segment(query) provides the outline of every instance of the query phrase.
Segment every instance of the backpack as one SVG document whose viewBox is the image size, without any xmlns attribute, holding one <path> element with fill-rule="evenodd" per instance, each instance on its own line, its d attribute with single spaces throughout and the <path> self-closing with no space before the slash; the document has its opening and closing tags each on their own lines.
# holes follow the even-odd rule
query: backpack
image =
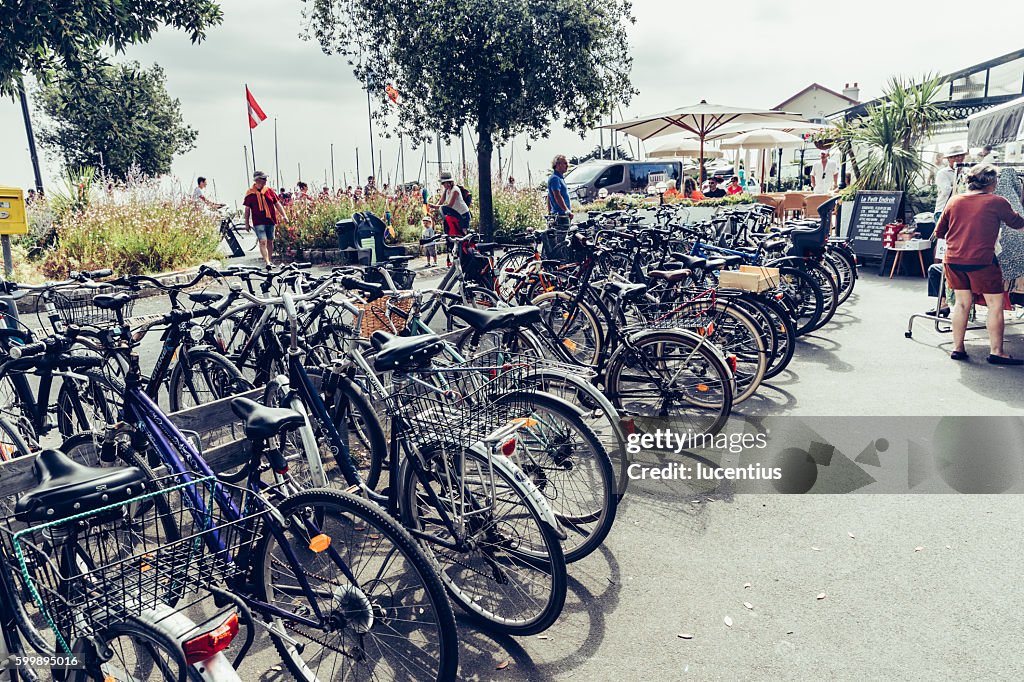
<svg viewBox="0 0 1024 682">
<path fill-rule="evenodd" d="M 463 199 L 467 207 L 471 205 L 472 201 L 472 195 L 470 191 L 465 187 L 459 186 L 460 191 Z"/>
</svg>

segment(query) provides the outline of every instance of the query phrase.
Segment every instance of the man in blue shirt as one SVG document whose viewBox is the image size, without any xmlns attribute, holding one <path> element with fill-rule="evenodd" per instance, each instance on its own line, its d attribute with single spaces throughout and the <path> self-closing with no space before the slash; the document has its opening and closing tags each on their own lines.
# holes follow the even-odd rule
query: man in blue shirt
<svg viewBox="0 0 1024 682">
<path fill-rule="evenodd" d="M 565 155 L 556 155 L 552 162 L 553 173 L 548 181 L 548 205 L 549 213 L 554 215 L 565 216 L 571 221 L 573 217 L 571 210 L 571 202 L 569 193 L 564 179 L 564 175 L 568 168 L 568 163 Z"/>
</svg>

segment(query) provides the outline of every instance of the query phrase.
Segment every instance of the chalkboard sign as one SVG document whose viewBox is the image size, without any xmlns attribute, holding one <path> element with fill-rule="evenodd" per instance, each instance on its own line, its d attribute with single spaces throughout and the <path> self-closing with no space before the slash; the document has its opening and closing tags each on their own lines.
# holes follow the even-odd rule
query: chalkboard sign
<svg viewBox="0 0 1024 682">
<path fill-rule="evenodd" d="M 860 256 L 882 256 L 884 252 L 882 238 L 885 225 L 896 221 L 902 197 L 902 191 L 858 191 L 855 197 L 849 229 L 846 237 L 852 241 L 855 252 Z"/>
</svg>

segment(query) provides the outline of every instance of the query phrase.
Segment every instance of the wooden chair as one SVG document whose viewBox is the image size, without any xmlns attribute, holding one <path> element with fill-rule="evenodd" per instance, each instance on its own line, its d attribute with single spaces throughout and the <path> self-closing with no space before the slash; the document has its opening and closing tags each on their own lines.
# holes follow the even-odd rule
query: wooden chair
<svg viewBox="0 0 1024 682">
<path fill-rule="evenodd" d="M 826 194 L 812 194 L 805 197 L 805 215 L 811 218 L 816 218 L 818 208 L 826 201 L 832 198 L 832 195 Z M 833 225 L 835 220 L 835 213 L 833 213 Z"/>
<path fill-rule="evenodd" d="M 804 215 L 805 210 L 805 196 L 803 193 L 789 192 L 785 194 L 782 204 L 783 221 L 798 214 Z"/>
<path fill-rule="evenodd" d="M 776 215 L 776 221 L 782 221 L 782 202 L 773 196 L 766 194 L 762 194 L 755 197 L 756 202 L 771 206 L 775 209 Z"/>
</svg>

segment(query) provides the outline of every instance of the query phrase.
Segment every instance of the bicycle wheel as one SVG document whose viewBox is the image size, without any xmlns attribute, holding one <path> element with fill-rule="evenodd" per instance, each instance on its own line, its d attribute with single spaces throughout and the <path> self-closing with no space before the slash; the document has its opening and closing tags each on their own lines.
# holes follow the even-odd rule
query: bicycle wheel
<svg viewBox="0 0 1024 682">
<path fill-rule="evenodd" d="M 805 262 L 803 270 L 813 278 L 822 291 L 823 303 L 822 313 L 819 319 L 810 330 L 814 331 L 821 328 L 831 320 L 837 310 L 839 287 L 826 267 L 812 262 Z"/>
<path fill-rule="evenodd" d="M 791 317 L 785 307 L 775 300 L 766 296 L 759 296 L 757 300 L 758 305 L 770 321 L 777 335 L 778 345 L 776 354 L 771 358 L 767 369 L 764 378 L 769 379 L 775 377 L 787 367 L 792 360 L 796 346 L 796 327 Z"/>
<path fill-rule="evenodd" d="M 527 394 L 514 393 L 499 397 L 498 403 L 529 404 L 529 414 L 523 413 L 535 422 L 517 431 L 515 461 L 545 498 L 567 536 L 561 543 L 567 564 L 578 561 L 598 548 L 610 532 L 616 516 L 615 476 L 609 455 L 594 432 L 584 421 L 579 411 L 563 400 L 541 392 Z"/>
<path fill-rule="evenodd" d="M 511 299 L 512 289 L 517 282 L 511 275 L 521 273 L 527 265 L 536 259 L 536 253 L 534 249 L 527 247 L 516 247 L 508 250 L 496 260 L 494 268 L 496 277 L 496 292 L 500 298 L 512 303 Z"/>
<path fill-rule="evenodd" d="M 253 388 L 252 384 L 244 378 L 238 368 L 221 354 L 208 350 L 181 350 L 180 357 L 171 372 L 169 388 L 169 404 L 171 412 L 176 412 L 187 408 L 205 404 L 226 397 L 243 393 Z"/>
<path fill-rule="evenodd" d="M 831 249 L 825 253 L 826 260 L 831 266 L 837 278 L 837 282 L 840 290 L 838 302 L 840 306 L 847 300 L 854 290 L 857 278 L 856 273 L 856 267 L 849 255 L 841 249 Z"/>
<path fill-rule="evenodd" d="M 164 633 L 135 618 L 128 618 L 103 630 L 96 635 L 99 648 L 105 648 L 112 654 L 111 658 L 98 666 L 104 682 L 133 682 L 139 680 L 163 680 L 169 682 L 184 682 L 189 679 L 202 680 L 202 676 L 188 665 L 180 645 Z M 81 682 L 93 679 L 87 672 L 82 672 L 75 678 Z"/>
<path fill-rule="evenodd" d="M 6 418 L 0 416 L 0 461 L 9 461 L 16 458 L 29 455 L 31 451 L 18 429 Z M 13 515 L 16 498 L 12 496 L 7 498 L 0 498 L 1 507 L 0 512 L 7 516 Z"/>
<path fill-rule="evenodd" d="M 606 373 L 606 389 L 609 399 L 624 415 L 669 418 L 678 423 L 678 428 L 687 429 L 696 434 L 716 434 L 724 427 L 733 404 L 733 381 L 730 370 L 723 359 L 700 337 L 674 330 L 652 330 L 627 337 L 624 344 L 611 358 Z"/>
<path fill-rule="evenodd" d="M 566 348 L 575 360 L 584 365 L 597 366 L 603 347 L 603 332 L 597 316 L 584 301 L 576 301 L 577 296 L 561 291 L 554 291 L 541 294 L 533 299 L 532 304 L 542 309 L 544 333 L 552 335 L 552 340 Z"/>
<path fill-rule="evenodd" d="M 273 607 L 294 616 L 294 620 L 274 612 L 268 634 L 290 673 L 298 680 L 398 679 L 403 680 L 455 680 L 458 663 L 458 644 L 454 615 L 441 583 L 428 558 L 407 533 L 375 505 L 341 491 L 313 489 L 286 498 L 276 509 L 288 522 L 286 529 L 264 526 L 264 534 L 255 551 L 254 576 L 257 597 Z M 327 536 L 331 542 L 326 551 L 314 551 L 312 537 Z M 313 598 L 324 617 L 322 627 L 306 625 L 305 621 L 316 619 Z M 287 555 L 293 555 L 299 565 L 294 567 Z M 304 590 L 301 583 L 306 581 L 310 589 Z"/>
<path fill-rule="evenodd" d="M 818 323 L 824 310 L 824 297 L 821 287 L 816 280 L 802 270 L 789 267 L 780 267 L 780 280 L 779 287 L 787 298 L 795 313 L 794 321 L 796 325 L 796 332 L 798 336 L 812 331 Z"/>
<path fill-rule="evenodd" d="M 123 383 L 98 370 L 84 370 L 77 373 L 86 377 L 86 381 L 65 377 L 57 396 L 56 414 L 58 429 L 62 437 L 68 438 L 78 433 L 99 431 L 106 425 L 117 423 L 123 404 L 122 397 L 125 391 Z"/>
<path fill-rule="evenodd" d="M 544 509 L 537 503 L 538 490 L 514 464 L 494 462 L 470 450 L 465 450 L 465 471 L 458 471 L 458 458 L 438 451 L 427 453 L 435 464 L 427 471 L 417 472 L 407 459 L 403 462 L 401 515 L 404 525 L 415 530 L 423 545 L 431 550 L 439 567 L 439 574 L 453 600 L 473 617 L 502 632 L 513 635 L 535 634 L 548 628 L 560 615 L 566 595 L 567 581 L 565 558 L 555 529 L 544 520 Z M 461 537 L 453 537 L 441 517 L 455 522 Z M 433 506 L 427 486 L 431 489 L 441 509 Z"/>
<path fill-rule="evenodd" d="M 730 301 L 716 300 L 713 306 L 706 299 L 697 299 L 684 304 L 677 309 L 677 314 L 690 323 L 695 323 L 708 330 L 706 337 L 726 355 L 735 357 L 734 375 L 736 387 L 733 399 L 734 404 L 740 403 L 754 394 L 760 385 L 768 365 L 768 358 L 761 330 L 748 314 Z"/>
</svg>

